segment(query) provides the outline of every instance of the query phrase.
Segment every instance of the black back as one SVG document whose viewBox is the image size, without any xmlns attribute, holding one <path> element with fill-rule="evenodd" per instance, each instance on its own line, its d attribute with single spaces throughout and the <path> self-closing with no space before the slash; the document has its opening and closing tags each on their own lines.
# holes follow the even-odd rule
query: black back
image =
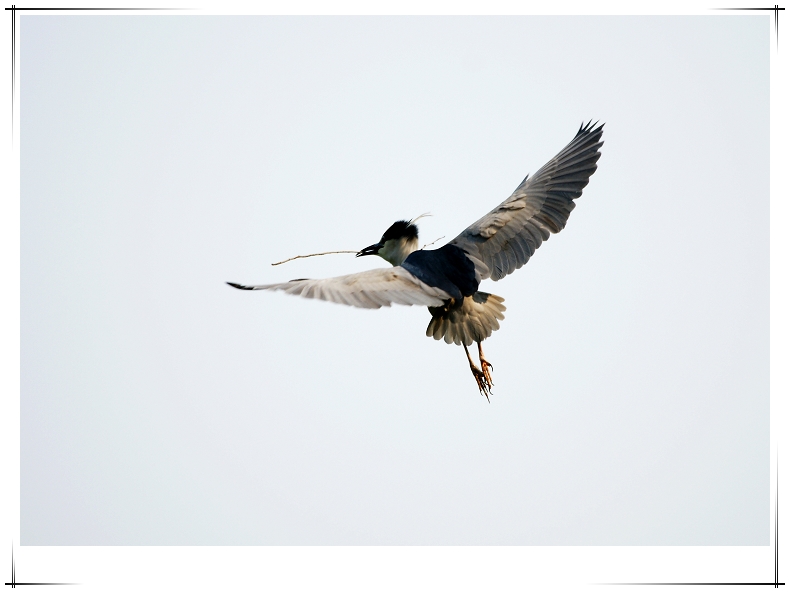
<svg viewBox="0 0 790 593">
<path fill-rule="evenodd" d="M 474 264 L 466 257 L 466 253 L 460 248 L 454 245 L 449 244 L 435 250 L 420 250 L 412 252 L 401 265 L 420 280 L 430 286 L 442 289 L 459 302 L 463 297 L 474 295 L 480 283 L 476 280 Z"/>
</svg>

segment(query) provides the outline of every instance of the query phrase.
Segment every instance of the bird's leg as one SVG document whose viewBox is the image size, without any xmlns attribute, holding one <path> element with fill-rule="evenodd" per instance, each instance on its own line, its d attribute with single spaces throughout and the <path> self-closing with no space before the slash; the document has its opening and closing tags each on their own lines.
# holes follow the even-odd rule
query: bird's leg
<svg viewBox="0 0 790 593">
<path fill-rule="evenodd" d="M 482 396 L 483 394 L 490 403 L 491 384 L 485 373 L 476 366 L 468 350 L 467 346 L 463 344 L 470 366 L 472 372 Z"/>
<path fill-rule="evenodd" d="M 493 381 L 491 376 L 491 372 L 489 372 L 493 370 L 493 365 L 488 362 L 485 357 L 482 348 L 482 342 L 477 342 L 478 346 L 479 358 L 482 369 L 482 372 L 487 382 L 491 386 L 493 386 Z"/>
</svg>

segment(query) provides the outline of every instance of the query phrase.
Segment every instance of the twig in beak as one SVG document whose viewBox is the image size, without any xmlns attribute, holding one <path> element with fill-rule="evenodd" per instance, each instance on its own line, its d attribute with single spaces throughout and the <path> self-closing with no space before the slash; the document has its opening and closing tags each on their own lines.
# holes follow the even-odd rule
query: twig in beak
<svg viewBox="0 0 790 593">
<path fill-rule="evenodd" d="M 324 252 L 305 255 L 299 255 L 271 264 L 272 266 L 276 266 L 296 259 L 305 258 L 330 254 L 349 253 L 358 253 L 355 251 L 332 251 L 330 252 Z"/>
</svg>

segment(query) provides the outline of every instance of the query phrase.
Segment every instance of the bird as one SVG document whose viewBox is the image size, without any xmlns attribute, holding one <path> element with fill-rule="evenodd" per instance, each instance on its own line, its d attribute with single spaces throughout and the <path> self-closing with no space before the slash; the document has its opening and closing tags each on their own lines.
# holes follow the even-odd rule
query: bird
<svg viewBox="0 0 790 593">
<path fill-rule="evenodd" d="M 356 252 L 356 257 L 377 255 L 393 266 L 325 279 L 297 279 L 282 283 L 258 285 L 227 284 L 239 290 L 270 290 L 357 307 L 376 309 L 394 304 L 427 306 L 431 316 L 425 335 L 450 344 L 462 345 L 479 392 L 490 402 L 493 366 L 484 355 L 481 343 L 499 329 L 506 308 L 503 297 L 477 290 L 484 279 L 500 280 L 525 265 L 542 243 L 564 228 L 575 205 L 596 169 L 601 153 L 603 124 L 590 122 L 582 124 L 571 142 L 531 177 L 527 175 L 509 197 L 442 247 L 431 249 L 419 249 L 417 220 L 398 220 L 385 231 L 378 242 Z M 477 343 L 479 368 L 468 350 L 473 343 Z"/>
</svg>

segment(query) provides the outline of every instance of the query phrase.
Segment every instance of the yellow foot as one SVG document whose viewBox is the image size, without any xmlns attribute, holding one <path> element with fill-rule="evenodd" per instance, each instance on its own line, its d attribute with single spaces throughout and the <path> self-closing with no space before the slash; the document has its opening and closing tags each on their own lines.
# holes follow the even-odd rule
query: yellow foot
<svg viewBox="0 0 790 593">
<path fill-rule="evenodd" d="M 470 367 L 481 394 L 485 396 L 490 403 L 489 395 L 491 394 L 491 389 L 493 384 L 490 379 L 490 374 L 486 368 L 491 365 L 487 363 L 482 363 L 484 369 L 482 372 L 475 364 L 470 364 Z"/>
<path fill-rule="evenodd" d="M 493 365 L 489 363 L 486 359 L 481 356 L 480 361 L 482 369 L 482 373 L 484 376 L 487 383 L 491 386 L 493 386 L 493 381 L 491 375 L 491 371 L 493 371 Z M 488 390 L 490 391 L 490 386 Z"/>
</svg>

